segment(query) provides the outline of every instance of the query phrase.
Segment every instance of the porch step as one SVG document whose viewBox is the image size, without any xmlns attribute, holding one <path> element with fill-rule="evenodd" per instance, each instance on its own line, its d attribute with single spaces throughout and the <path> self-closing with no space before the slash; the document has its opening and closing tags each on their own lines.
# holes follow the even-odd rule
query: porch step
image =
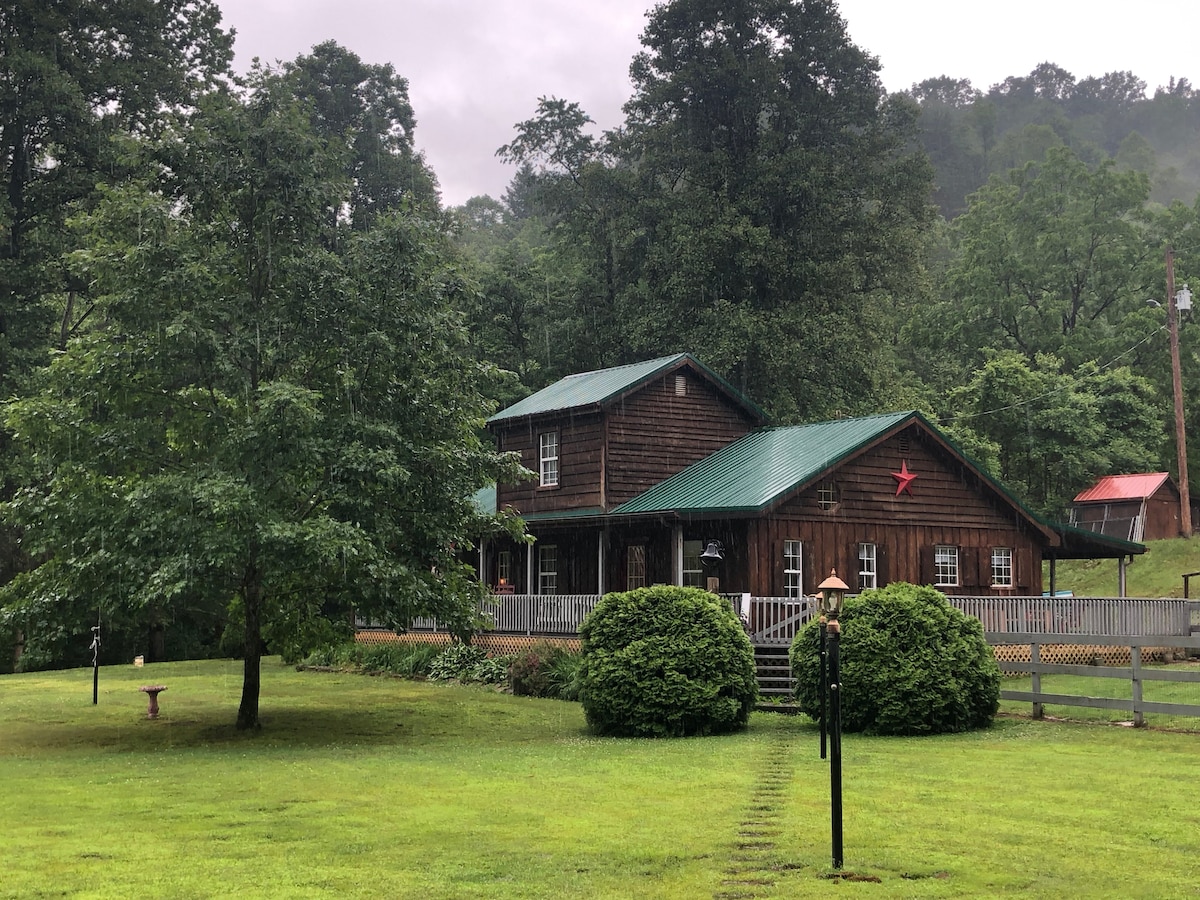
<svg viewBox="0 0 1200 900">
<path fill-rule="evenodd" d="M 756 645 L 754 649 L 757 680 L 760 694 L 764 696 L 777 697 L 790 697 L 793 692 L 793 681 L 788 653 L 788 647 L 784 645 Z"/>
</svg>

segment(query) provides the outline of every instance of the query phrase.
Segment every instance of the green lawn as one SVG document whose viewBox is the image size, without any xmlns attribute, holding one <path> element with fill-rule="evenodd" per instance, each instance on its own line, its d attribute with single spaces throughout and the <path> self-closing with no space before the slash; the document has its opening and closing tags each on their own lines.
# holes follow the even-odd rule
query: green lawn
<svg viewBox="0 0 1200 900">
<path fill-rule="evenodd" d="M 1146 542 L 1147 553 L 1136 556 L 1127 570 L 1127 592 L 1129 597 L 1158 598 L 1183 596 L 1183 573 L 1200 572 L 1200 536 L 1189 539 L 1179 538 Z M 1117 596 L 1119 588 L 1119 573 L 1117 560 L 1061 560 L 1056 565 L 1056 589 L 1073 591 L 1076 596 Z M 1200 578 L 1191 579 L 1191 599 L 1200 598 Z M 1049 565 L 1045 564 L 1043 582 L 1045 590 L 1049 590 Z"/>
<path fill-rule="evenodd" d="M 264 670 L 262 733 L 241 735 L 231 729 L 240 687 L 240 664 L 218 661 L 103 669 L 99 707 L 91 706 L 91 670 L 0 677 L 0 897 L 663 897 L 982 897 L 1184 897 L 1200 889 L 1200 814 L 1192 787 L 1200 778 L 1200 735 L 1002 718 L 989 732 L 928 739 L 845 738 L 845 869 L 880 882 L 830 884 L 828 768 L 817 758 L 817 732 L 805 719 L 757 713 L 745 734 L 665 742 L 590 738 L 578 705 L 510 697 L 481 689 L 347 675 L 300 673 L 269 663 Z M 166 683 L 160 720 L 148 722 L 138 684 Z"/>
</svg>

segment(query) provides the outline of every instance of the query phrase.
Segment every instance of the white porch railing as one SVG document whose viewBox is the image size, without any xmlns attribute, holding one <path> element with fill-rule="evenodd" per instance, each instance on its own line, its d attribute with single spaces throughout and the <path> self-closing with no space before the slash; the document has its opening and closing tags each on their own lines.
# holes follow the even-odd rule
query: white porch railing
<svg viewBox="0 0 1200 900">
<path fill-rule="evenodd" d="M 746 594 L 741 600 L 740 612 L 752 642 L 756 645 L 781 645 L 790 646 L 796 635 L 808 621 L 819 614 L 819 599 L 815 597 L 785 598 L 777 597 L 752 597 Z"/>
<path fill-rule="evenodd" d="M 1138 636 L 1147 635 L 1191 635 L 1193 618 L 1200 625 L 1200 600 L 1136 598 L 953 596 L 947 598 L 953 606 L 980 620 L 989 634 L 1097 634 Z M 597 594 L 577 595 L 496 595 L 482 602 L 479 609 L 487 630 L 511 634 L 558 636 L 576 635 L 579 625 L 600 599 Z M 754 644 L 788 645 L 810 619 L 818 614 L 819 603 L 816 597 L 791 598 L 724 595 L 741 617 Z M 411 631 L 443 631 L 435 619 L 423 618 L 412 621 Z M 361 629 L 379 627 L 358 619 L 355 624 Z"/>
<path fill-rule="evenodd" d="M 948 598 L 952 605 L 981 621 L 986 632 L 1017 634 L 1097 634 L 1134 636 L 1153 635 L 1169 635 L 1186 636 L 1191 634 L 1192 609 L 1200 609 L 1200 602 L 1180 599 L 1098 598 L 1092 597 L 965 597 L 953 596 Z"/>
</svg>

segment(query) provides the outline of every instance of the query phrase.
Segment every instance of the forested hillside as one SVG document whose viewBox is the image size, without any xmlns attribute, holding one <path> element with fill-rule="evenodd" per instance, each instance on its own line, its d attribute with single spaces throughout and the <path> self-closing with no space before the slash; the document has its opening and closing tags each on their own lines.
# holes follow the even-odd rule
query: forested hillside
<svg viewBox="0 0 1200 900">
<path fill-rule="evenodd" d="M 941 76 L 923 80 L 907 92 L 921 107 L 921 142 L 936 170 L 935 201 L 944 216 L 952 219 L 967 208 L 969 195 L 992 177 L 1041 159 L 1050 148 L 1066 147 L 1091 166 L 1112 159 L 1119 170 L 1141 173 L 1149 179 L 1150 200 L 1166 207 L 1178 199 L 1191 206 L 1200 191 L 1200 94 L 1185 77 L 1151 88 L 1133 72 L 1119 71 L 1077 77 L 1051 62 L 1044 62 L 1026 76 L 1013 76 L 983 91 L 964 79 Z"/>
</svg>

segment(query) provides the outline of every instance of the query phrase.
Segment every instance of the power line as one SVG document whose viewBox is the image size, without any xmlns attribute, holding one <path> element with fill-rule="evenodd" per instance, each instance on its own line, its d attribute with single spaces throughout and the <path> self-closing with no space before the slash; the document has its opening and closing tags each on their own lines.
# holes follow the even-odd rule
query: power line
<svg viewBox="0 0 1200 900">
<path fill-rule="evenodd" d="M 1064 384 L 1047 391 L 1040 395 L 1022 400 L 1005 406 L 970 414 L 962 414 L 945 417 L 939 417 L 939 424 L 947 424 L 957 421 L 974 419 L 1020 408 L 1053 396 L 1066 390 L 1069 386 Z M 1166 330 L 1166 326 L 1159 326 L 1143 338 L 1106 362 L 1097 366 L 1097 371 L 1106 371 L 1119 360 L 1135 351 L 1162 331 Z M 1071 374 L 1077 376 L 1082 366 L 1078 366 Z"/>
</svg>

